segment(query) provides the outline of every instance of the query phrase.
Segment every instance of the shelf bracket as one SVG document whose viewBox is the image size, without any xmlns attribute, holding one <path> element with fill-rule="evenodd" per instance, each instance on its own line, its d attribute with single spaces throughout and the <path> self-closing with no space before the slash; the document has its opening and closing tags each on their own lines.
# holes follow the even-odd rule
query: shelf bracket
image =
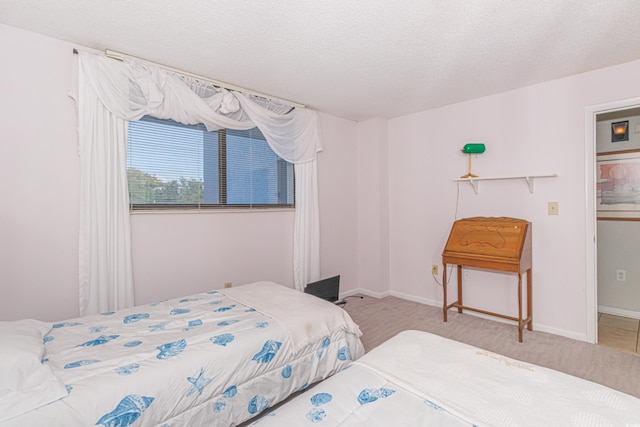
<svg viewBox="0 0 640 427">
<path fill-rule="evenodd" d="M 469 179 L 469 182 L 472 186 L 476 195 L 478 194 L 478 181 L 473 179 Z"/>
<path fill-rule="evenodd" d="M 533 191 L 534 178 L 529 176 L 527 176 L 525 177 L 527 184 L 528 184 L 530 193 L 532 193 L 533 195 L 534 189 Z"/>
</svg>

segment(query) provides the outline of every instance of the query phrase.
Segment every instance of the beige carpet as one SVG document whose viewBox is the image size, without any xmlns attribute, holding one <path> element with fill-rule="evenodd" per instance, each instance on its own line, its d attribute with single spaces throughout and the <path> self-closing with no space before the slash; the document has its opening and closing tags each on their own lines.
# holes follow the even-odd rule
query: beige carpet
<svg viewBox="0 0 640 427">
<path fill-rule="evenodd" d="M 535 331 L 535 317 L 532 331 L 525 330 L 522 343 L 517 342 L 517 329 L 514 325 L 482 318 L 472 315 L 451 311 L 447 322 L 442 322 L 442 312 L 440 308 L 392 297 L 378 299 L 365 296 L 361 299 L 357 297 L 348 297 L 345 309 L 359 326 L 363 334 L 362 340 L 367 351 L 375 347 L 402 330 L 412 329 L 425 331 L 466 343 L 519 360 L 550 368 L 593 381 L 640 398 L 640 356 L 622 352 L 605 347 L 574 340 L 556 335 Z"/>
</svg>

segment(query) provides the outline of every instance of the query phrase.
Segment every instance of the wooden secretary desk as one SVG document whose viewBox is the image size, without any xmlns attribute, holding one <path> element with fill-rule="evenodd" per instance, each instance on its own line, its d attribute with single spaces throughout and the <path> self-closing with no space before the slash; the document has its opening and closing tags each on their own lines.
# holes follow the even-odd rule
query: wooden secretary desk
<svg viewBox="0 0 640 427">
<path fill-rule="evenodd" d="M 528 330 L 532 330 L 532 260 L 531 223 L 522 219 L 503 217 L 472 217 L 458 220 L 454 222 L 449 237 L 442 255 L 443 270 L 444 316 L 444 322 L 447 322 L 447 310 L 453 307 L 457 308 L 460 314 L 465 309 L 518 322 L 518 341 L 522 342 L 523 329 L 526 325 Z M 518 273 L 518 317 L 514 317 L 470 307 L 463 305 L 462 290 L 462 270 L 464 266 L 490 270 Z M 458 291 L 458 300 L 450 304 L 447 303 L 447 264 L 457 265 Z M 526 272 L 527 290 L 527 317 L 523 319 L 522 300 L 522 275 Z"/>
</svg>

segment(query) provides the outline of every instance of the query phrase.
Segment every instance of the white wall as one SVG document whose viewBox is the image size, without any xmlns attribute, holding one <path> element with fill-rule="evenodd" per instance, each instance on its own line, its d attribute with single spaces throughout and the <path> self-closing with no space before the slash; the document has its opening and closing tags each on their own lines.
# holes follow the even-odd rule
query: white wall
<svg viewBox="0 0 640 427">
<path fill-rule="evenodd" d="M 319 195 L 320 201 L 321 277 L 329 277 L 337 274 L 341 274 L 340 293 L 358 289 L 360 282 L 357 266 L 358 241 L 357 228 L 358 221 L 357 208 L 357 188 L 356 183 L 357 171 L 355 167 L 357 155 L 356 146 L 357 136 L 355 122 L 324 114 L 320 114 L 324 150 L 318 154 Z"/>
<path fill-rule="evenodd" d="M 640 318 L 640 223 L 636 221 L 597 221 L 598 257 L 598 273 L 597 281 L 598 285 L 597 300 L 601 311 L 613 314 L 625 315 Z M 624 270 L 626 274 L 626 281 L 617 281 L 616 276 L 616 270 Z"/>
<path fill-rule="evenodd" d="M 0 71 L 0 188 L 4 197 L 0 213 L 0 321 L 28 317 L 46 320 L 58 320 L 78 315 L 78 254 L 79 184 L 75 104 L 67 95 L 71 88 L 72 72 L 76 58 L 72 53 L 73 44 L 0 24 L 0 54 L 4 59 Z M 273 280 L 289 286 L 293 284 L 292 259 L 293 211 L 252 213 L 166 214 L 137 214 L 132 216 L 134 277 L 136 303 L 144 303 L 219 288 L 228 280 L 238 284 L 259 280 Z M 322 274 L 343 273 L 345 290 L 357 287 L 356 251 L 357 229 L 355 164 L 356 148 L 356 124 L 350 121 L 322 114 L 321 123 L 325 150 L 319 156 L 321 220 L 321 270 Z"/>
<path fill-rule="evenodd" d="M 430 266 L 441 262 L 441 254 L 456 213 L 457 184 L 452 181 L 466 172 L 466 157 L 459 151 L 465 143 L 479 141 L 486 143 L 487 151 L 473 159 L 473 172 L 481 176 L 557 173 L 560 177 L 536 180 L 533 195 L 523 181 L 497 181 L 481 182 L 477 196 L 467 183 L 460 184 L 457 218 L 476 216 L 508 216 L 527 219 L 533 223 L 533 286 L 534 328 L 585 339 L 587 326 L 586 299 L 586 267 L 585 107 L 638 96 L 640 92 L 640 61 L 626 64 L 389 120 L 390 283 L 392 292 L 437 304 L 442 301 L 442 289 L 431 279 Z M 465 291 L 465 304 L 510 315 L 517 314 L 515 275 L 471 271 Z M 547 216 L 547 201 L 558 201 L 560 215 Z M 455 299 L 455 288 L 452 283 L 450 290 Z"/>
<path fill-rule="evenodd" d="M 361 287 L 371 295 L 381 297 L 388 295 L 390 290 L 389 279 L 389 214 L 388 161 L 388 135 L 387 120 L 381 119 L 372 119 L 358 124 L 357 188 L 358 200 L 358 268 Z"/>
<path fill-rule="evenodd" d="M 78 313 L 77 278 L 78 274 L 79 168 L 74 102 L 67 96 L 72 70 L 72 45 L 31 33 L 0 25 L 0 55 L 3 59 L 0 68 L 0 193 L 2 197 L 0 212 L 0 320 L 27 317 L 50 319 L 72 316 Z"/>
<path fill-rule="evenodd" d="M 132 215 L 132 230 L 135 300 L 139 304 L 221 288 L 230 281 L 236 285 L 261 280 L 270 280 L 293 287 L 292 257 L 293 213 L 289 212 L 231 213 L 139 214 Z"/>
</svg>

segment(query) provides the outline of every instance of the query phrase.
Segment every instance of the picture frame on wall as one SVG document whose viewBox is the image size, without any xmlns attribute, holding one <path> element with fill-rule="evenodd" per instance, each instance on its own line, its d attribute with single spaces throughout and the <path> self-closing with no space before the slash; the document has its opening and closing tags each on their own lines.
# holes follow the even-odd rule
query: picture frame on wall
<svg viewBox="0 0 640 427">
<path fill-rule="evenodd" d="M 623 152 L 597 154 L 596 159 L 596 199 L 597 219 L 602 220 L 621 220 L 640 221 L 640 150 L 631 150 Z"/>
</svg>

